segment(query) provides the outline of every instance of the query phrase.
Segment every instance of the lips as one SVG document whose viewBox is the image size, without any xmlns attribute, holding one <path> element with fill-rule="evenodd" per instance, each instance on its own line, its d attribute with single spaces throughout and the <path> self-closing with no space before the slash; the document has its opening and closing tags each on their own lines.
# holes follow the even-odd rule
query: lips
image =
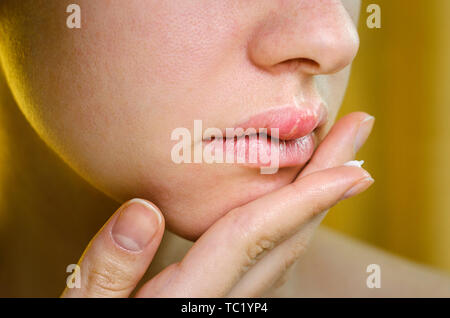
<svg viewBox="0 0 450 318">
<path fill-rule="evenodd" d="M 219 151 L 234 159 L 234 163 L 242 164 L 251 167 L 263 167 L 273 165 L 273 157 L 277 156 L 276 164 L 280 168 L 304 165 L 311 157 L 315 148 L 314 130 L 326 121 L 326 109 L 320 102 L 315 104 L 291 105 L 276 107 L 254 116 L 231 129 L 227 129 L 224 133 L 225 138 L 210 140 L 204 140 L 204 142 L 214 154 Z"/>
<path fill-rule="evenodd" d="M 317 106 L 310 105 L 299 108 L 295 106 L 286 106 L 278 108 L 274 108 L 263 113 L 253 116 L 248 120 L 236 126 L 245 130 L 249 128 L 259 129 L 260 128 L 267 128 L 270 135 L 270 130 L 275 128 L 279 130 L 279 140 L 294 140 L 305 136 L 313 132 L 313 130 L 323 122 L 325 118 L 325 111 L 322 105 Z"/>
</svg>

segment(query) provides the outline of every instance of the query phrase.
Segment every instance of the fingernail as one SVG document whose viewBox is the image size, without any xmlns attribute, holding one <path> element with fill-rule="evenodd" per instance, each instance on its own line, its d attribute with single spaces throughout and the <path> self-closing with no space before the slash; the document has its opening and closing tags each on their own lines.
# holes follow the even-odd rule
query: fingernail
<svg viewBox="0 0 450 318">
<path fill-rule="evenodd" d="M 355 138 L 354 145 L 354 153 L 356 154 L 366 141 L 373 127 L 375 119 L 375 117 L 368 115 L 360 124 L 358 131 Z"/>
<path fill-rule="evenodd" d="M 121 208 L 120 213 L 112 229 L 112 236 L 115 242 L 120 246 L 125 249 L 135 252 L 143 250 L 146 247 L 158 230 L 162 220 L 160 213 L 150 204 L 146 201 L 139 199 L 133 199 L 124 204 Z"/>
<path fill-rule="evenodd" d="M 374 179 L 371 177 L 367 177 L 361 180 L 357 183 L 349 190 L 344 194 L 341 200 L 344 200 L 350 198 L 359 194 L 366 190 L 368 188 L 374 183 Z"/>
</svg>

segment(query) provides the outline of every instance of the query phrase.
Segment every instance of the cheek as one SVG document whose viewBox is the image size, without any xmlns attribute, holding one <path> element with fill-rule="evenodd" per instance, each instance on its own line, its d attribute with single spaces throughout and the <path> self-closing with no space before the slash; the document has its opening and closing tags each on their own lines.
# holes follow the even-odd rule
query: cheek
<svg viewBox="0 0 450 318">
<path fill-rule="evenodd" d="M 199 93 L 213 90 L 210 84 L 212 78 L 218 73 L 232 42 L 232 33 L 237 31 L 231 15 L 218 14 L 221 6 L 216 4 L 203 7 L 187 2 L 162 2 L 132 1 L 125 8 L 121 2 L 116 10 L 105 10 L 93 5 L 87 11 L 87 21 L 93 21 L 101 18 L 102 23 L 91 23 L 84 33 L 74 35 L 68 43 L 70 54 L 65 56 L 63 63 L 69 67 L 72 74 L 76 74 L 76 78 L 66 79 L 81 90 L 71 98 L 78 99 L 82 96 L 83 104 L 95 106 L 85 115 L 92 116 L 92 112 L 97 112 L 99 117 L 110 116 L 112 121 L 115 114 L 124 116 L 123 120 L 132 123 L 136 120 L 148 120 L 142 124 L 147 126 L 151 120 L 154 131 L 163 123 L 174 123 L 173 128 L 186 125 L 186 114 L 204 114 L 204 102 Z M 219 15 L 222 21 L 217 21 Z"/>
<path fill-rule="evenodd" d="M 350 74 L 351 66 L 348 66 L 336 74 L 331 75 L 317 76 L 316 81 L 317 88 L 327 104 L 328 112 L 328 121 L 326 125 L 318 134 L 319 139 L 323 139 L 334 124 L 336 118 L 342 103 L 346 90 Z"/>
<path fill-rule="evenodd" d="M 19 56 L 14 62 L 21 75 L 17 76 L 17 95 L 21 96 L 20 104 L 29 119 L 41 135 L 69 162 L 85 175 L 89 175 L 94 179 L 106 179 L 107 171 L 118 171 L 128 163 L 117 153 L 127 153 L 130 160 L 151 160 L 162 155 L 155 151 L 149 154 L 147 148 L 160 149 L 168 144 L 161 141 L 163 135 L 169 139 L 171 129 L 185 125 L 186 114 L 205 108 L 192 93 L 195 88 L 204 87 L 210 75 L 216 72 L 220 54 L 226 54 L 228 42 L 224 40 L 234 27 L 231 18 L 221 15 L 223 20 L 210 25 L 220 8 L 219 4 L 201 8 L 188 2 L 152 2 L 135 0 L 125 7 L 121 1 L 110 1 L 108 6 L 87 1 L 81 1 L 85 22 L 81 30 L 73 31 L 59 25 L 64 15 L 53 17 L 49 15 L 49 24 L 43 26 L 42 33 L 49 37 L 37 37 L 24 33 L 19 35 L 23 49 L 34 47 L 33 53 L 23 61 Z M 25 31 L 30 27 L 22 26 Z M 35 74 L 28 77 L 24 74 Z M 59 8 L 57 12 L 65 12 Z"/>
</svg>

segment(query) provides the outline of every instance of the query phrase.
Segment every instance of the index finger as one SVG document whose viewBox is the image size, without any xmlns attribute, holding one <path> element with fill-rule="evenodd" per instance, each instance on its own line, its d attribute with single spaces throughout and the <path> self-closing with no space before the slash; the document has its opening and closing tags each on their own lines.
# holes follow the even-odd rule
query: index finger
<svg viewBox="0 0 450 318">
<path fill-rule="evenodd" d="M 158 288 L 156 296 L 185 297 L 222 297 L 227 294 L 249 268 L 255 264 L 260 254 L 266 250 L 274 247 L 295 232 L 299 226 L 318 213 L 329 208 L 342 199 L 365 190 L 372 182 L 369 174 L 363 168 L 342 166 L 335 168 L 318 171 L 263 197 L 231 211 L 211 227 L 194 245 L 175 269 L 171 268 L 170 277 L 164 277 L 165 284 L 163 288 Z M 153 279 L 140 290 L 137 296 L 154 296 L 156 292 L 153 288 L 154 283 Z"/>
</svg>

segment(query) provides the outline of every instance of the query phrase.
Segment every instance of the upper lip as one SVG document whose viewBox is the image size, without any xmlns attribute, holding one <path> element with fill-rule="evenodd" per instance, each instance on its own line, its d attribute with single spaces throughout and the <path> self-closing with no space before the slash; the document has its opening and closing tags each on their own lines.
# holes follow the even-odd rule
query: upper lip
<svg viewBox="0 0 450 318">
<path fill-rule="evenodd" d="M 235 126 L 235 128 L 241 128 L 244 130 L 251 128 L 258 130 L 259 129 L 267 129 L 267 134 L 272 135 L 271 129 L 278 129 L 278 138 L 281 140 L 291 140 L 300 138 L 306 136 L 314 131 L 319 126 L 326 122 L 327 112 L 325 105 L 320 101 L 318 102 L 312 102 L 294 103 L 272 108 L 251 117 L 247 120 Z"/>
</svg>

